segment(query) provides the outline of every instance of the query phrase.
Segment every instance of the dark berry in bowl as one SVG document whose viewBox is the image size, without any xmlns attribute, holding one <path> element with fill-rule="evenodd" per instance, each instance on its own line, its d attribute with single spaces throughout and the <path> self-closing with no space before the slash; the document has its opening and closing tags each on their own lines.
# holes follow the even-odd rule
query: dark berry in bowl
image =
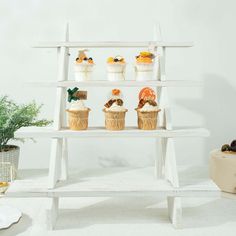
<svg viewBox="0 0 236 236">
<path fill-rule="evenodd" d="M 224 144 L 221 149 L 222 152 L 229 151 L 231 150 L 230 146 L 228 144 Z"/>
<path fill-rule="evenodd" d="M 87 61 L 89 59 L 86 57 L 82 60 Z"/>
<path fill-rule="evenodd" d="M 116 57 L 114 60 L 114 62 L 118 62 L 119 61 Z"/>
<path fill-rule="evenodd" d="M 232 147 L 236 147 L 236 140 L 234 140 L 232 141 L 230 146 Z"/>
</svg>

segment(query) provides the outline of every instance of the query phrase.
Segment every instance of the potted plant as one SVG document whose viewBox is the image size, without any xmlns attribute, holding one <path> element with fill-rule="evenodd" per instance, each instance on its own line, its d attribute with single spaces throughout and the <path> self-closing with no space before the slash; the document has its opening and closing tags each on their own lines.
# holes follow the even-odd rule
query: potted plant
<svg viewBox="0 0 236 236">
<path fill-rule="evenodd" d="M 38 106 L 34 101 L 28 104 L 22 104 L 20 105 L 11 100 L 6 96 L 2 96 L 4 97 L 0 97 L 0 164 L 2 164 L 2 168 L 0 173 L 0 177 L 2 181 L 10 181 L 11 176 L 9 174 L 9 168 L 4 168 L 4 163 L 10 164 L 13 170 L 13 174 L 12 178 L 14 179 L 16 177 L 16 173 L 18 168 L 18 164 L 20 149 L 18 146 L 12 145 L 8 142 L 15 139 L 14 134 L 18 129 L 22 127 L 35 126 L 46 126 L 52 122 L 45 119 L 36 119 L 39 113 L 42 105 Z"/>
</svg>

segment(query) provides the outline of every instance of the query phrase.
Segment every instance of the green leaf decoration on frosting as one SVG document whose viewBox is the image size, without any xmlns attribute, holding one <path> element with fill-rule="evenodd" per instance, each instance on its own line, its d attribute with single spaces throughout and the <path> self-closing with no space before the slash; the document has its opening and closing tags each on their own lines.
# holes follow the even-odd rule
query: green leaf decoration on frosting
<svg viewBox="0 0 236 236">
<path fill-rule="evenodd" d="M 72 89 L 68 89 L 67 91 L 68 93 L 68 102 L 70 102 L 74 100 L 75 101 L 79 100 L 79 99 L 76 95 L 75 97 L 75 93 L 80 89 L 76 87 Z"/>
</svg>

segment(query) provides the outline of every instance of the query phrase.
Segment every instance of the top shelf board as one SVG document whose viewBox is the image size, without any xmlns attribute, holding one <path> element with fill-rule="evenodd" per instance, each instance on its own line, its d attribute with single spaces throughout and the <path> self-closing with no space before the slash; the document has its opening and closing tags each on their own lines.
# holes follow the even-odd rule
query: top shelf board
<svg viewBox="0 0 236 236">
<path fill-rule="evenodd" d="M 163 42 L 151 41 L 131 42 L 127 42 L 107 41 L 87 42 L 70 42 L 63 41 L 59 42 L 41 42 L 34 46 L 32 47 L 37 48 L 56 48 L 60 47 L 75 48 L 137 48 L 156 47 L 191 47 L 193 46 L 193 42 Z"/>
</svg>

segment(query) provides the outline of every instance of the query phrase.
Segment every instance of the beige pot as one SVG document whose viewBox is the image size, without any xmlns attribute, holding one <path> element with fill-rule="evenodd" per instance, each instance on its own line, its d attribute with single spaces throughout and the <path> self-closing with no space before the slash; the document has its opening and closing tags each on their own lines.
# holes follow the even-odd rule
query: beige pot
<svg viewBox="0 0 236 236">
<path fill-rule="evenodd" d="M 3 182 L 9 182 L 17 177 L 18 166 L 19 160 L 20 149 L 18 146 L 12 145 L 8 145 L 6 146 L 10 149 L 8 151 L 4 151 L 0 152 L 0 181 Z"/>
<path fill-rule="evenodd" d="M 106 111 L 104 108 L 103 111 L 105 114 L 105 128 L 109 130 L 123 130 L 125 127 L 125 115 L 128 110 L 118 112 L 112 111 Z"/>
<path fill-rule="evenodd" d="M 210 154 L 210 176 L 212 179 L 221 190 L 227 192 L 232 193 L 236 193 L 236 153 L 230 152 L 222 152 L 219 150 L 213 150 Z"/>
<path fill-rule="evenodd" d="M 90 109 L 89 108 L 86 110 L 78 110 L 80 111 L 72 110 L 65 110 L 68 112 L 69 116 L 69 128 L 72 130 L 86 130 L 88 127 L 88 118 Z"/>
</svg>

